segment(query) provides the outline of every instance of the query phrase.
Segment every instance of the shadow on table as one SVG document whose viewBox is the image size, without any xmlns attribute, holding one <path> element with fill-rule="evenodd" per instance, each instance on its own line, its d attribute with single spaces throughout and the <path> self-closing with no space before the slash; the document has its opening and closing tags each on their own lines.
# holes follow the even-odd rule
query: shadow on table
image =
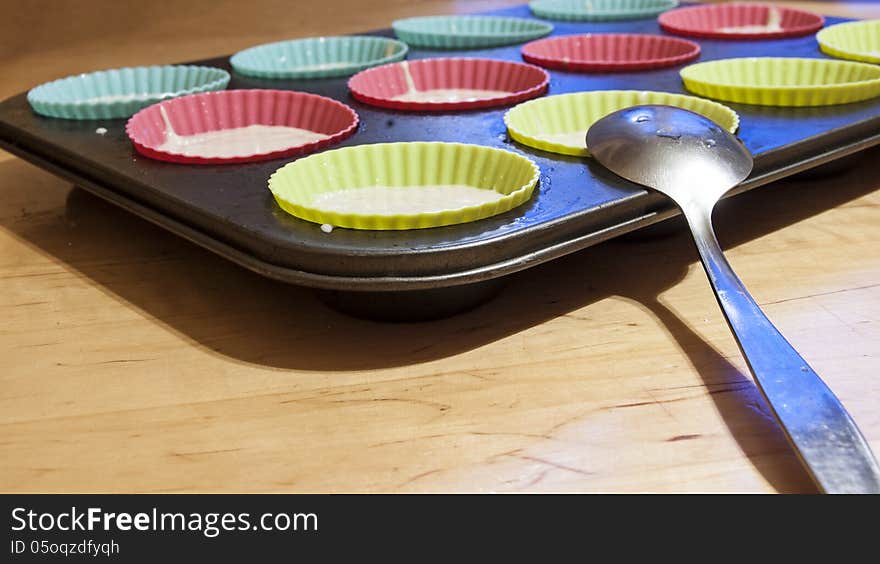
<svg viewBox="0 0 880 564">
<path fill-rule="evenodd" d="M 412 324 L 386 324 L 350 318 L 325 307 L 309 290 L 265 279 L 198 248 L 77 188 L 68 193 L 64 221 L 29 222 L 11 218 L 0 219 L 0 226 L 89 279 L 122 303 L 137 309 L 201 347 L 241 362 L 286 369 L 337 371 L 386 368 L 424 362 L 466 352 L 614 295 L 628 299 L 650 311 L 681 347 L 701 375 L 714 402 L 743 449 L 769 481 L 786 491 L 812 491 L 812 485 L 793 456 L 762 465 L 763 454 L 789 451 L 786 441 L 755 386 L 657 297 L 683 279 L 696 254 L 678 219 L 665 223 L 666 237 L 633 237 L 609 242 L 512 276 L 509 284 L 496 299 L 462 315 L 431 322 Z M 826 180 L 780 182 L 723 202 L 717 223 L 718 237 L 726 249 L 782 228 L 873 191 L 877 181 L 865 173 L 868 163 Z M 4 185 L 4 197 L 13 198 L 31 186 Z M 18 160 L 0 163 L 0 174 L 13 167 L 28 166 Z"/>
<path fill-rule="evenodd" d="M 49 218 L 39 225 L 16 218 L 0 218 L 0 226 L 38 249 L 58 259 L 126 305 L 135 308 L 202 347 L 239 361 L 284 369 L 346 371 L 404 366 L 455 355 L 484 345 L 611 296 L 625 296 L 657 313 L 657 296 L 678 283 L 698 257 L 680 219 L 672 219 L 642 232 L 602 244 L 514 275 L 498 297 L 473 310 L 447 319 L 413 324 L 378 323 L 342 315 L 321 303 L 311 290 L 266 279 L 203 250 L 80 189 L 72 189 L 67 196 L 64 222 Z M 877 183 L 861 166 L 836 177 L 806 182 L 781 182 L 723 201 L 716 221 L 719 240 L 726 249 L 782 228 L 871 192 Z M 671 333 L 680 338 L 685 351 L 693 333 L 685 321 Z M 4 186 L 4 198 L 15 199 L 11 191 L 33 189 L 29 186 Z M 0 163 L 0 169 L 29 166 L 17 160 Z"/>
</svg>

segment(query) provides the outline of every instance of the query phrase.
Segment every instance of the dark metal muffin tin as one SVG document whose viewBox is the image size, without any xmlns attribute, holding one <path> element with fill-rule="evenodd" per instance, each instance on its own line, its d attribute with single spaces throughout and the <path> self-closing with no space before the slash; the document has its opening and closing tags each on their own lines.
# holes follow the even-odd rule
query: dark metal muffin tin
<svg viewBox="0 0 880 564">
<path fill-rule="evenodd" d="M 267 179 L 286 159 L 243 165 L 189 166 L 154 161 L 136 154 L 124 132 L 125 120 L 74 121 L 41 117 L 32 112 L 23 93 L 0 103 L 0 146 L 9 151 L 198 244 L 263 275 L 296 284 L 327 290 L 324 298 L 359 315 L 384 316 L 388 309 L 409 311 L 404 317 L 418 318 L 446 315 L 484 300 L 504 276 L 671 217 L 677 212 L 662 198 L 611 174 L 591 160 L 552 154 L 517 144 L 508 139 L 502 117 L 507 108 L 436 114 L 387 111 L 355 102 L 346 89 L 346 78 L 309 80 L 260 80 L 234 74 L 229 88 L 282 88 L 317 93 L 351 104 L 362 120 L 358 132 L 339 146 L 398 141 L 455 141 L 505 148 L 531 157 L 541 168 L 540 188 L 528 203 L 507 213 L 469 224 L 412 231 L 361 231 L 338 229 L 327 235 L 316 225 L 285 214 L 275 203 L 267 187 Z M 755 170 L 737 193 L 839 158 L 880 143 L 880 98 L 861 103 L 813 108 L 776 108 L 729 104 L 741 117 L 739 136 L 755 157 Z M 676 68 L 630 73 L 587 74 L 552 71 L 549 95 L 585 90 L 634 89 L 685 93 Z M 823 58 L 813 36 L 769 41 L 702 40 L 700 61 L 745 56 L 793 56 Z M 625 22 L 597 23 L 554 22 L 554 35 L 591 32 L 661 33 L 655 19 Z M 481 50 L 455 51 L 410 50 L 409 59 L 446 56 L 484 57 L 520 61 L 520 45 Z M 532 18 L 526 5 L 492 13 Z M 228 57 L 195 62 L 229 69 Z M 373 34 L 391 36 L 390 29 Z M 828 18 L 828 25 L 844 20 Z"/>
</svg>

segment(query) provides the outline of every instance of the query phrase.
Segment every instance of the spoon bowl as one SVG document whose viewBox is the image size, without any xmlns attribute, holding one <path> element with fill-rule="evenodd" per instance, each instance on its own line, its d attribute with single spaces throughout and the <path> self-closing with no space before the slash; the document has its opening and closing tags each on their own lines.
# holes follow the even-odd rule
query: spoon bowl
<svg viewBox="0 0 880 564">
<path fill-rule="evenodd" d="M 665 194 L 678 205 L 687 222 L 716 298 L 755 380 L 796 452 L 821 490 L 830 493 L 880 493 L 880 466 L 854 422 L 843 406 L 821 379 L 773 325 L 750 295 L 727 261 L 714 233 L 711 217 L 716 202 L 751 173 L 753 162 L 751 154 L 733 135 L 700 114 L 669 106 L 635 106 L 612 113 L 593 124 L 586 134 L 586 146 L 600 163 L 619 176 Z"/>
<path fill-rule="evenodd" d="M 709 119 L 699 114 L 671 106 L 650 105 L 625 108 L 592 125 L 587 134 L 587 145 L 595 158 L 613 172 L 627 179 L 666 194 L 682 207 L 692 200 L 703 206 L 712 204 L 750 175 L 753 165 L 752 156 L 737 138 Z"/>
</svg>

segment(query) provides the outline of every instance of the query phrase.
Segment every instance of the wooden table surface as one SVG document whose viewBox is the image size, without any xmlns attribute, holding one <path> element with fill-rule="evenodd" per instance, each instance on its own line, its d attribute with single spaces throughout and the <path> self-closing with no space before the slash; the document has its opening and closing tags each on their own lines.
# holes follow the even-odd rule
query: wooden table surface
<svg viewBox="0 0 880 564">
<path fill-rule="evenodd" d="M 0 157 L 0 490 L 22 492 L 471 492 L 475 491 L 678 492 L 815 492 L 750 378 L 683 230 L 662 238 L 612 241 L 517 275 L 497 299 L 469 313 L 431 323 L 397 325 L 355 320 L 325 308 L 310 291 L 270 281 L 206 252 L 6 153 Z M 718 214 L 718 232 L 732 263 L 774 322 L 840 397 L 872 445 L 880 453 L 880 179 L 875 148 L 851 168 L 823 177 L 783 181 L 726 202 Z M 246 3 L 223 1 L 128 3 L 42 0 L 0 23 L 0 96 L 5 97 L 49 79 L 98 68 L 184 60 L 227 53 L 252 44 L 289 37 L 356 31 L 385 26 L 394 18 L 408 15 L 476 11 L 518 2 L 324 0 L 319 3 L 252 0 Z M 802 3 L 824 13 L 878 17 L 876 4 Z"/>
</svg>

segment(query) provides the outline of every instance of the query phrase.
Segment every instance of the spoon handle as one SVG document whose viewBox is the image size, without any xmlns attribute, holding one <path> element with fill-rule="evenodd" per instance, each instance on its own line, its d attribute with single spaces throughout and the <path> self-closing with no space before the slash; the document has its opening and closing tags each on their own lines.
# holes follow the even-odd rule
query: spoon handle
<svg viewBox="0 0 880 564">
<path fill-rule="evenodd" d="M 777 419 L 819 488 L 826 493 L 880 493 L 880 468 L 869 446 L 847 411 L 828 387 L 769 320 L 745 288 L 726 259 L 713 231 L 710 211 L 691 208 L 684 211 L 702 262 L 721 308 L 759 388 L 769 403 Z"/>
</svg>

